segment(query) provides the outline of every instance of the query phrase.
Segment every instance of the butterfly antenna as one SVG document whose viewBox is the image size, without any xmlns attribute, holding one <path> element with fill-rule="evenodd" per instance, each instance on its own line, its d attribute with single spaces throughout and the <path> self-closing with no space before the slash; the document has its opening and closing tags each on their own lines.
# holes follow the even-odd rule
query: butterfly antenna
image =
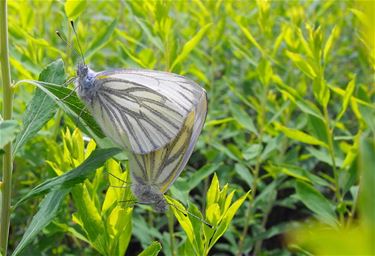
<svg viewBox="0 0 375 256">
<path fill-rule="evenodd" d="M 174 207 L 174 208 L 182 213 L 186 216 L 187 214 L 199 220 L 204 224 L 211 228 L 211 229 L 214 228 L 213 225 L 210 224 L 198 216 L 186 210 L 182 210 L 177 207 L 176 205 L 169 203 L 168 203 L 169 205 Z"/>
<path fill-rule="evenodd" d="M 64 101 L 68 98 L 74 94 L 72 93 L 75 93 L 78 88 L 78 86 L 75 86 L 72 91 L 68 93 L 70 94 L 68 94 L 59 100 Z"/>
<path fill-rule="evenodd" d="M 79 50 L 80 50 L 80 55 L 82 59 L 84 65 L 86 65 L 85 62 L 83 52 L 81 47 L 80 42 L 78 39 L 78 37 L 75 27 L 74 22 L 72 19 L 70 22 L 72 28 L 75 35 Z"/>
<path fill-rule="evenodd" d="M 136 200 L 121 200 L 123 201 L 118 201 L 118 203 L 122 203 L 129 204 L 129 206 L 127 204 L 127 207 L 133 207 L 138 203 Z"/>
<path fill-rule="evenodd" d="M 122 182 L 123 183 L 130 185 L 130 183 L 124 180 L 109 172 L 108 173 L 109 175 Z"/>
<path fill-rule="evenodd" d="M 70 48 L 71 48 L 76 56 L 81 56 L 77 51 L 72 45 L 72 44 L 67 41 L 61 34 L 60 31 L 56 30 L 56 33 L 59 38 Z"/>
</svg>

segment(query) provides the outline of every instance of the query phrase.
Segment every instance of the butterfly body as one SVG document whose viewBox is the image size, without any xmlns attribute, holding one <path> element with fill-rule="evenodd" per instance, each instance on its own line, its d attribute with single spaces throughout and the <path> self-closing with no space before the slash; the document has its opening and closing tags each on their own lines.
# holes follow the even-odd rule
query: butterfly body
<svg viewBox="0 0 375 256">
<path fill-rule="evenodd" d="M 79 65 L 77 72 L 78 94 L 101 127 L 103 131 L 115 144 L 128 151 L 130 171 L 132 178 L 132 191 L 141 203 L 148 203 L 158 212 L 164 212 L 168 207 L 163 195 L 173 183 L 186 165 L 191 155 L 198 137 L 202 129 L 207 113 L 207 99 L 205 90 L 194 82 L 182 76 L 162 71 L 122 69 L 109 71 L 95 72 L 85 65 Z"/>
<path fill-rule="evenodd" d="M 144 185 L 137 183 L 133 185 L 132 186 L 132 191 L 139 201 L 139 203 L 146 204 L 150 204 L 156 212 L 161 212 L 161 213 L 166 211 L 168 207 L 167 203 L 163 196 L 163 195 L 158 188 L 151 185 L 143 184 Z"/>
</svg>

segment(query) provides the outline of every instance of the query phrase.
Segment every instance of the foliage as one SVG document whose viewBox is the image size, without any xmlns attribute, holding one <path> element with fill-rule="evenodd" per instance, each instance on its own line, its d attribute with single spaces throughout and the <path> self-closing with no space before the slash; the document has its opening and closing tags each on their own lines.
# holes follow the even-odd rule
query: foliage
<svg viewBox="0 0 375 256">
<path fill-rule="evenodd" d="M 235 214 L 243 203 L 248 195 L 247 193 L 233 203 L 232 202 L 234 191 L 228 194 L 228 185 L 227 183 L 221 191 L 216 173 L 207 192 L 205 216 L 206 216 L 207 223 L 202 222 L 202 215 L 195 204 L 189 204 L 189 208 L 187 209 L 180 203 L 172 198 L 167 197 L 167 201 L 170 205 L 173 212 L 181 226 L 184 230 L 188 239 L 182 247 L 184 249 L 182 252 L 178 252 L 177 255 L 209 255 L 209 252 L 215 244 L 228 228 Z"/>
<path fill-rule="evenodd" d="M 375 131 L 374 48 L 372 44 L 371 3 L 358 3 L 353 1 L 114 1 L 68 1 L 62 2 L 8 1 L 10 57 L 14 94 L 13 119 L 0 122 L 1 148 L 10 141 L 14 141 L 13 205 L 18 202 L 11 218 L 10 251 L 21 255 L 98 255 L 134 255 L 143 251 L 143 255 L 176 255 L 239 254 L 290 255 L 328 254 L 332 252 L 363 253 L 372 252 L 366 239 L 373 236 L 369 227 L 374 224 L 372 199 L 374 194 L 370 169 L 373 164 Z M 127 156 L 123 153 L 118 154 L 74 93 L 71 85 L 64 81 L 75 74 L 74 65 L 80 61 L 80 52 L 68 19 L 74 19 L 85 61 L 95 70 L 118 68 L 146 68 L 170 71 L 193 78 L 208 91 L 209 109 L 205 127 L 187 168 L 171 188 L 167 197 L 171 210 L 166 216 L 154 213 L 148 205 L 133 205 L 128 180 Z M 72 45 L 68 46 L 54 35 L 57 28 Z M 367 234 L 363 240 L 347 238 Z M 195 217 L 211 224 L 211 228 Z M 344 240 L 348 246 L 341 246 Z"/>
</svg>

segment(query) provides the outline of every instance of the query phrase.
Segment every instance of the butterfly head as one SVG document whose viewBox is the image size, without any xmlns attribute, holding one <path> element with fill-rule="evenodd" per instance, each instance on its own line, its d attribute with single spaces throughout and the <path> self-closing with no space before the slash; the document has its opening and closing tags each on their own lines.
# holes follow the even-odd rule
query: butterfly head
<svg viewBox="0 0 375 256">
<path fill-rule="evenodd" d="M 87 66 L 87 65 L 80 63 L 78 66 L 77 71 L 78 93 L 81 98 L 90 103 L 95 95 L 96 89 L 94 85 L 94 84 L 96 73 Z"/>
</svg>

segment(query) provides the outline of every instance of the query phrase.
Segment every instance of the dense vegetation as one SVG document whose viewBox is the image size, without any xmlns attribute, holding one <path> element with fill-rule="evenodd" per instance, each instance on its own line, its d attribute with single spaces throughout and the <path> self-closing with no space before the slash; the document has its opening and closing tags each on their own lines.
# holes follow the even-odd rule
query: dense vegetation
<svg viewBox="0 0 375 256">
<path fill-rule="evenodd" d="M 106 255 L 177 255 L 255 255 L 374 254 L 375 207 L 373 201 L 375 193 L 375 147 L 374 24 L 369 23 L 374 11 L 374 4 L 369 1 L 146 1 L 68 1 L 8 1 L 8 17 L 1 13 L 2 25 L 8 18 L 9 53 L 13 100 L 13 109 L 9 95 L 5 53 L 2 47 L 2 100 L 3 119 L 9 119 L 9 108 L 13 111 L 12 119 L 0 122 L 3 170 L 2 183 L 3 202 L 2 217 L 9 211 L 3 198 L 8 198 L 6 172 L 13 161 L 12 194 L 8 253 L 16 255 Z M 75 75 L 76 64 L 80 61 L 79 52 L 69 19 L 74 19 L 86 62 L 96 71 L 117 68 L 143 68 L 169 71 L 187 76 L 206 88 L 209 100 L 209 111 L 202 134 L 186 169 L 167 194 L 169 202 L 198 216 L 212 224 L 214 228 L 174 207 L 166 214 L 156 214 L 149 206 L 132 203 L 131 190 L 121 180 L 129 181 L 126 154 L 117 151 L 102 133 L 75 94 L 71 92 L 73 85 L 64 82 Z M 2 249 L 6 245 L 4 220 L 1 229 Z M 55 35 L 57 29 L 73 47 L 68 46 Z M 13 150 L 5 144 L 13 140 Z M 3 46 L 6 32 L 1 31 Z"/>
</svg>

